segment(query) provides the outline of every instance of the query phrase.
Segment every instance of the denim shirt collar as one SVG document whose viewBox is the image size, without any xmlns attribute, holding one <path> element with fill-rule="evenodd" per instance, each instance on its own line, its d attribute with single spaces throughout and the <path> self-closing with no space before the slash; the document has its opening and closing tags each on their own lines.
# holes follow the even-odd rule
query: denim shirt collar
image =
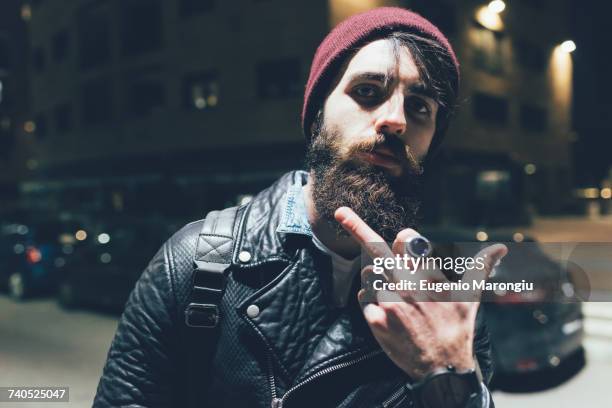
<svg viewBox="0 0 612 408">
<path fill-rule="evenodd" d="M 312 230 L 307 215 L 303 191 L 303 187 L 299 177 L 288 189 L 283 199 L 284 202 L 280 222 L 276 230 L 278 232 L 296 234 L 312 237 L 313 235 Z"/>
</svg>

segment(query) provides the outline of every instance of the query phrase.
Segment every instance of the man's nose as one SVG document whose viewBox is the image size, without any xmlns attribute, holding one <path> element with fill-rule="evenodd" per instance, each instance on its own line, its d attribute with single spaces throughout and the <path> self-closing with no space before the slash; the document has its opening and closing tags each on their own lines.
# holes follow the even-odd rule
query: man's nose
<svg viewBox="0 0 612 408">
<path fill-rule="evenodd" d="M 392 134 L 401 137 L 406 131 L 407 125 L 406 116 L 404 108 L 404 99 L 403 95 L 393 95 L 381 106 L 379 108 L 380 113 L 375 124 L 377 134 L 383 133 Z"/>
</svg>

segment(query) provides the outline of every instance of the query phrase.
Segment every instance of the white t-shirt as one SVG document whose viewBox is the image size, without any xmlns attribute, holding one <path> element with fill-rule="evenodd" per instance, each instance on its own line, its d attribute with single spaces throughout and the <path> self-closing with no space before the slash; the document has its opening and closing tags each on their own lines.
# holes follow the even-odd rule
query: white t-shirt
<svg viewBox="0 0 612 408">
<path fill-rule="evenodd" d="M 333 296 L 334 304 L 339 307 L 343 307 L 346 306 L 352 283 L 355 273 L 359 271 L 359 256 L 353 259 L 347 259 L 334 252 L 324 245 L 313 232 L 312 240 L 316 247 L 331 257 L 332 263 Z"/>
</svg>

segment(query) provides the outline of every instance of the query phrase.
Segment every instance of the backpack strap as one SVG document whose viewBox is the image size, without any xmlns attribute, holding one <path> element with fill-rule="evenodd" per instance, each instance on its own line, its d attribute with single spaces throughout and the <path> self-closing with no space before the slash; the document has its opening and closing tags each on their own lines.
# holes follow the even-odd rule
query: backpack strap
<svg viewBox="0 0 612 408">
<path fill-rule="evenodd" d="M 189 407 L 200 407 L 209 405 L 207 400 L 210 396 L 204 391 L 211 384 L 213 376 L 212 363 L 220 335 L 219 324 L 221 318 L 220 305 L 226 285 L 226 272 L 231 264 L 233 249 L 243 216 L 245 206 L 208 212 L 198 236 L 193 261 L 192 285 L 185 302 L 184 316 L 185 326 L 181 327 L 182 345 L 180 352 L 184 360 L 184 376 L 179 376 L 176 406 Z"/>
<path fill-rule="evenodd" d="M 226 281 L 225 273 L 231 264 L 234 244 L 234 233 L 237 223 L 239 207 L 232 207 L 219 211 L 212 211 L 207 214 L 198 238 L 194 260 L 194 266 L 192 286 L 185 311 L 185 322 L 187 326 L 197 328 L 215 329 L 218 325 L 220 318 L 219 306 L 224 292 Z"/>
</svg>

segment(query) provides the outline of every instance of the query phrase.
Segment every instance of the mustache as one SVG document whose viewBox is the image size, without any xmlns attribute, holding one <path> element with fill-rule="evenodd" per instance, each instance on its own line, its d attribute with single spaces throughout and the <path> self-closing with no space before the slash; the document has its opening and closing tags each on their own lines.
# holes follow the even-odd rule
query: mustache
<svg viewBox="0 0 612 408">
<path fill-rule="evenodd" d="M 397 158 L 404 169 L 408 170 L 412 174 L 420 175 L 424 172 L 421 164 L 407 147 L 402 140 L 396 136 L 385 134 L 380 133 L 371 138 L 362 140 L 351 145 L 348 150 L 348 157 L 351 158 L 356 156 L 361 153 L 371 153 L 380 148 L 386 148 Z"/>
</svg>

